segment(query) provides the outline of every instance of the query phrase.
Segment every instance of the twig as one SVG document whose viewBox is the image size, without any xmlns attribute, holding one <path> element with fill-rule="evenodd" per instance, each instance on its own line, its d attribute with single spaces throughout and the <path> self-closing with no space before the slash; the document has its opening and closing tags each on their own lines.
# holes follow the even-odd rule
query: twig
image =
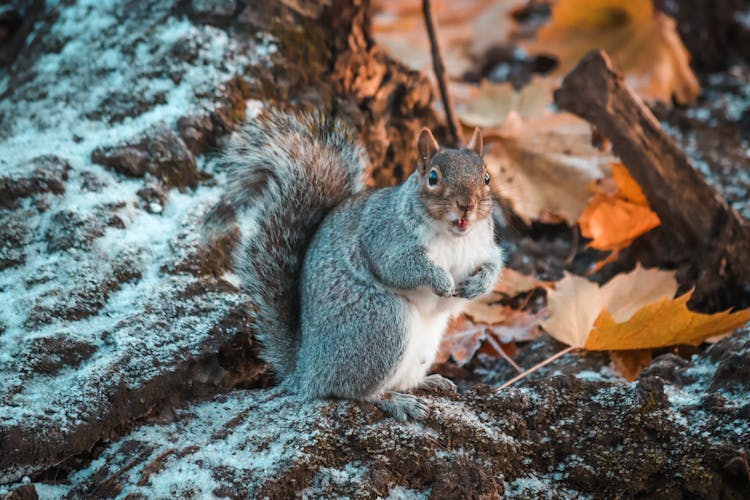
<svg viewBox="0 0 750 500">
<path fill-rule="evenodd" d="M 156 470 L 158 466 L 163 465 L 163 459 L 177 451 L 175 448 L 170 448 L 155 458 L 148 464 L 142 468 L 140 478 L 137 483 L 137 486 L 144 486 L 147 484 L 150 477 L 152 473 Z"/>
<path fill-rule="evenodd" d="M 577 225 L 572 227 L 572 238 L 571 249 L 568 255 L 565 260 L 565 264 L 568 265 L 572 264 L 578 252 L 580 241 L 580 233 Z"/>
<path fill-rule="evenodd" d="M 487 341 L 499 355 L 515 369 L 519 372 L 523 371 L 521 367 L 508 355 L 491 335 L 490 332 L 487 332 L 485 337 Z"/>
<path fill-rule="evenodd" d="M 497 392 L 512 385 L 518 381 L 526 377 L 532 373 L 549 364 L 561 357 L 573 351 L 579 349 L 574 346 L 570 346 L 531 368 L 513 378 L 495 390 Z"/>
<path fill-rule="evenodd" d="M 111 475 L 99 482 L 91 489 L 87 492 L 94 494 L 101 493 L 106 488 L 112 487 L 119 478 L 125 473 L 132 469 L 141 462 L 154 451 L 154 448 L 150 447 L 143 450 L 134 458 L 115 473 Z"/>
<path fill-rule="evenodd" d="M 453 146 L 460 147 L 463 143 L 461 135 L 461 130 L 456 120 L 452 104 L 445 80 L 445 70 L 442 56 L 436 34 L 436 24 L 432 12 L 430 0 L 422 0 L 423 14 L 431 48 L 431 52 L 434 72 L 436 77 L 444 108 L 450 135 L 453 142 Z"/>
</svg>

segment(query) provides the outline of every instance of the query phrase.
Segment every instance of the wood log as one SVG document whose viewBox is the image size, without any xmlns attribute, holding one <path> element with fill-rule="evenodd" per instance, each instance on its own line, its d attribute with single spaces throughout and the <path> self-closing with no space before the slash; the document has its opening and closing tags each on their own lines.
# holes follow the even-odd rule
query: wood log
<svg viewBox="0 0 750 500">
<path fill-rule="evenodd" d="M 665 132 L 652 112 L 626 84 L 622 75 L 614 69 L 609 57 L 603 50 L 589 53 L 564 79 L 561 86 L 554 94 L 555 102 L 559 108 L 573 113 L 588 121 L 601 133 L 610 139 L 614 153 L 618 156 L 641 187 L 651 206 L 661 219 L 663 228 L 675 244 L 689 249 L 689 261 L 696 270 L 698 278 L 695 284 L 700 294 L 704 296 L 733 289 L 733 294 L 740 293 L 741 302 L 745 302 L 750 294 L 750 223 L 729 206 L 723 198 L 691 164 L 687 156 Z"/>
</svg>

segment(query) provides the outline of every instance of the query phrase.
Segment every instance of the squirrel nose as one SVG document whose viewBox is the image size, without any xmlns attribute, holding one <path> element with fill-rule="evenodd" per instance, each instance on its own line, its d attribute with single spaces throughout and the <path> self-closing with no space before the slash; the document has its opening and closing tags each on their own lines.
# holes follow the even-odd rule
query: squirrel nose
<svg viewBox="0 0 750 500">
<path fill-rule="evenodd" d="M 475 205 L 475 203 L 471 200 L 462 202 L 456 199 L 456 203 L 459 209 L 460 210 L 464 212 L 468 212 L 474 209 Z"/>
</svg>

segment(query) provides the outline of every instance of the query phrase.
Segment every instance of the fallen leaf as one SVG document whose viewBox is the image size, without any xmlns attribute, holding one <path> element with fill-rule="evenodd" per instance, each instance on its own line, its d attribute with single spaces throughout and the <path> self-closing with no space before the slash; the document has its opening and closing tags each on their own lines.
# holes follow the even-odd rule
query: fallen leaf
<svg viewBox="0 0 750 500">
<path fill-rule="evenodd" d="M 492 295 L 488 295 L 483 298 L 472 300 L 466 307 L 463 313 L 476 323 L 484 323 L 490 325 L 494 323 L 499 323 L 505 319 L 506 312 L 509 308 L 497 302 L 498 297 Z"/>
<path fill-rule="evenodd" d="M 611 154 L 599 150 L 591 145 L 591 129 L 588 123 L 568 113 L 562 113 L 522 120 L 512 112 L 501 129 L 485 131 L 485 161 L 491 174 L 491 186 L 495 195 L 508 201 L 517 215 L 527 224 L 535 220 L 553 223 L 564 221 L 569 225 L 574 225 L 586 206 L 591 195 L 589 184 L 595 180 L 609 175 L 610 165 L 615 159 Z"/>
<path fill-rule="evenodd" d="M 689 65 L 689 54 L 683 45 L 677 33 L 674 20 L 659 10 L 654 9 L 653 0 L 560 0 L 553 5 L 550 23 L 539 29 L 535 41 L 526 43 L 525 48 L 531 53 L 553 54 L 560 61 L 556 73 L 561 75 L 569 72 L 583 56 L 595 49 L 604 49 L 624 72 L 628 84 L 642 97 L 671 104 L 673 96 L 680 104 L 688 104 L 694 101 L 700 92 L 700 86 Z"/>
<path fill-rule="evenodd" d="M 513 352 L 512 346 L 517 342 L 534 340 L 540 333 L 539 326 L 543 314 L 530 314 L 509 309 L 502 324 L 496 325 L 490 325 L 474 322 L 466 316 L 459 316 L 450 322 L 444 335 L 436 358 L 436 363 L 442 363 L 451 358 L 459 365 L 463 365 L 469 362 L 480 350 L 485 353 L 496 356 L 502 356 L 498 349 L 502 350 L 509 354 Z"/>
<path fill-rule="evenodd" d="M 653 359 L 651 350 L 647 349 L 635 349 L 637 350 L 617 351 L 610 351 L 610 360 L 615 371 L 628 381 L 634 381 L 640 374 L 643 369 L 651 364 Z"/>
<path fill-rule="evenodd" d="M 631 244 L 636 238 L 660 225 L 660 219 L 650 208 L 646 198 L 636 181 L 632 178 L 624 165 L 614 162 L 611 166 L 615 188 L 614 192 L 604 183 L 600 184 L 603 188 L 592 198 L 578 220 L 582 235 L 592 240 L 588 245 L 595 249 L 614 252 L 609 257 L 594 265 L 594 270 L 600 269 L 604 264 L 614 261 L 622 250 Z"/>
<path fill-rule="evenodd" d="M 548 288 L 554 286 L 554 282 L 537 280 L 534 276 L 524 274 L 505 266 L 502 272 L 501 276 L 494 288 L 494 291 L 509 297 L 514 297 L 522 293 L 525 293 L 538 288 Z"/>
<path fill-rule="evenodd" d="M 549 318 L 542 323 L 542 327 L 555 338 L 566 344 L 577 347 L 584 347 L 589 335 L 600 312 L 605 308 L 616 312 L 618 320 L 626 320 L 644 305 L 665 298 L 672 298 L 679 288 L 673 272 L 651 269 L 647 270 L 638 265 L 632 272 L 618 275 L 601 287 L 595 283 L 581 277 L 569 274 L 556 284 L 555 289 L 547 292 Z"/>
<path fill-rule="evenodd" d="M 497 83 L 483 80 L 478 87 L 472 84 L 465 83 L 453 85 L 456 113 L 463 124 L 470 127 L 491 128 L 500 128 L 504 123 L 509 113 L 515 111 L 523 120 L 531 117 L 542 116 L 551 112 L 552 98 L 552 85 L 551 80 L 537 77 L 517 92 L 509 82 Z"/>
<path fill-rule="evenodd" d="M 435 361 L 437 363 L 444 363 L 451 357 L 457 364 L 462 366 L 472 359 L 481 345 L 486 333 L 486 325 L 479 325 L 474 323 L 464 316 L 459 316 L 450 322 L 442 339 Z"/>
<path fill-rule="evenodd" d="M 464 314 L 476 323 L 492 324 L 499 323 L 505 319 L 507 312 L 510 308 L 498 302 L 499 298 L 493 294 L 489 294 L 471 301 L 464 310 Z"/>
<path fill-rule="evenodd" d="M 611 164 L 612 173 L 615 185 L 617 189 L 617 194 L 626 200 L 635 204 L 644 206 L 648 206 L 648 201 L 638 183 L 633 179 L 625 165 L 619 163 Z"/>
<path fill-rule="evenodd" d="M 617 322 L 605 308 L 596 321 L 585 346 L 589 350 L 648 348 L 654 348 L 680 344 L 697 345 L 711 337 L 735 330 L 750 320 L 750 310 L 742 310 L 733 313 L 729 310 L 713 314 L 703 314 L 688 310 L 687 303 L 692 295 L 692 291 L 673 299 L 663 299 L 655 303 L 647 305 L 623 322 Z"/>
<path fill-rule="evenodd" d="M 727 311 L 714 314 L 705 314 L 689 311 L 686 305 L 692 292 L 676 298 L 677 284 L 673 272 L 643 268 L 639 265 L 630 273 L 618 275 L 602 287 L 579 276 L 568 275 L 559 282 L 554 290 L 548 291 L 548 317 L 541 326 L 556 339 L 571 346 L 594 350 L 622 350 L 651 348 L 682 344 L 697 345 L 706 339 L 738 328 L 750 319 L 750 309 L 731 313 Z"/>
<path fill-rule="evenodd" d="M 533 340 L 539 336 L 540 332 L 539 327 L 547 312 L 543 310 L 533 314 L 525 311 L 511 309 L 505 313 L 505 317 L 501 323 L 488 326 L 487 331 L 503 344 L 507 344 L 519 342 L 527 342 Z"/>
</svg>

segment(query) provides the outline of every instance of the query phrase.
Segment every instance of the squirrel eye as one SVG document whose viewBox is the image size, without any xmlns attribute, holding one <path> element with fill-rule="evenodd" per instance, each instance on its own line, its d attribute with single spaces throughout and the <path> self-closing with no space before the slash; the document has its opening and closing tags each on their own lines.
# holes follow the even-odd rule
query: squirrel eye
<svg viewBox="0 0 750 500">
<path fill-rule="evenodd" d="M 486 185 L 489 185 L 490 181 L 490 174 L 487 172 L 485 172 L 484 175 L 484 181 Z"/>
<path fill-rule="evenodd" d="M 429 172 L 428 177 L 428 182 L 429 186 L 436 186 L 438 183 L 438 175 L 437 171 L 433 169 Z"/>
</svg>

